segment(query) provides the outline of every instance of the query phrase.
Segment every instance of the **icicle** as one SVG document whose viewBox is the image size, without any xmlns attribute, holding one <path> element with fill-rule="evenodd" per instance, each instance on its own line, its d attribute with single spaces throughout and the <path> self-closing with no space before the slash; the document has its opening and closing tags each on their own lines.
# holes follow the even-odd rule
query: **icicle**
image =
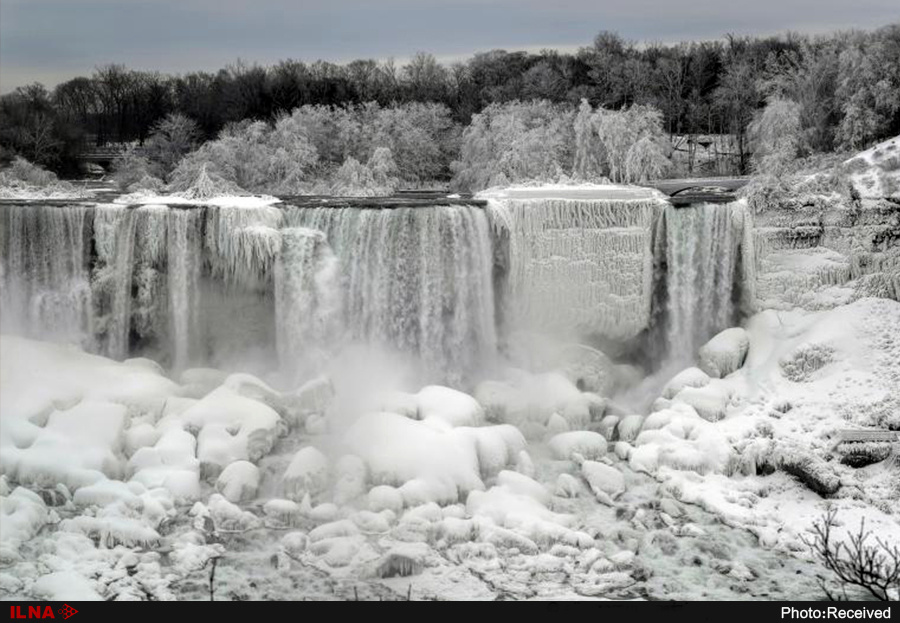
<svg viewBox="0 0 900 623">
<path fill-rule="evenodd" d="M 281 225 L 282 211 L 270 206 L 252 208 L 240 207 L 208 207 L 206 244 L 214 273 L 231 283 L 240 283 L 252 286 L 258 281 L 265 283 L 271 278 L 271 272 L 281 245 L 278 229 Z"/>
</svg>

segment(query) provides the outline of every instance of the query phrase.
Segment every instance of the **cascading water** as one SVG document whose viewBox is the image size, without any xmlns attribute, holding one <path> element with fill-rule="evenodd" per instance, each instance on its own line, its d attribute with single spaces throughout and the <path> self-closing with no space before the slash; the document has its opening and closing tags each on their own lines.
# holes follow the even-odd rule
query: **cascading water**
<svg viewBox="0 0 900 623">
<path fill-rule="evenodd" d="M 289 377 L 313 374 L 324 365 L 329 354 L 336 352 L 341 339 L 340 313 L 342 306 L 338 262 L 321 231 L 304 228 L 288 228 L 281 231 L 281 250 L 276 263 L 275 278 L 276 342 L 282 370 Z"/>
<path fill-rule="evenodd" d="M 192 209 L 173 209 L 168 211 L 167 227 L 168 231 L 167 244 L 168 295 L 171 322 L 170 335 L 173 368 L 180 371 L 187 365 L 195 351 L 198 336 L 199 314 L 199 286 L 202 264 L 202 210 Z"/>
<path fill-rule="evenodd" d="M 129 355 L 131 316 L 133 297 L 132 289 L 135 266 L 134 255 L 136 234 L 138 219 L 136 209 L 124 209 L 118 206 L 99 206 L 95 213 L 95 238 L 100 264 L 95 273 L 94 279 L 104 297 L 105 303 L 100 306 L 104 310 L 105 340 L 104 352 L 110 357 L 120 359 Z"/>
<path fill-rule="evenodd" d="M 673 208 L 652 191 L 598 187 L 581 196 L 542 195 L 535 190 L 489 198 L 487 207 L 456 205 L 370 209 L 347 207 L 223 207 L 2 205 L 2 311 L 4 330 L 80 342 L 90 349 L 119 359 L 147 352 L 178 370 L 197 363 L 248 362 L 247 355 L 270 366 L 276 353 L 285 377 L 295 382 L 321 369 L 325 361 L 347 342 L 373 343 L 415 357 L 423 380 L 460 384 L 475 378 L 497 353 L 496 289 L 504 302 L 502 330 L 542 330 L 570 339 L 628 349 L 659 325 L 671 360 L 687 365 L 701 344 L 719 330 L 737 324 L 739 283 L 752 258 L 742 262 L 741 247 L 752 239 L 743 228 L 743 204 Z"/>
<path fill-rule="evenodd" d="M 0 211 L 0 280 L 4 330 L 20 331 L 28 335 L 84 343 L 92 333 L 91 293 L 87 242 L 91 221 L 89 208 L 77 205 L 62 207 L 38 206 L 13 206 Z"/>
<path fill-rule="evenodd" d="M 492 261 L 489 226 L 486 215 L 480 208 L 465 206 L 437 206 L 424 208 L 405 208 L 370 210 L 351 208 L 293 208 L 288 213 L 290 226 L 322 231 L 340 262 L 345 298 L 344 321 L 351 338 L 374 342 L 419 357 L 427 377 L 458 383 L 489 361 L 496 349 L 496 338 L 492 282 Z"/>
<path fill-rule="evenodd" d="M 703 204 L 684 208 L 668 207 L 665 212 L 666 304 L 667 325 L 666 336 L 669 361 L 688 365 L 693 359 L 699 347 L 719 331 L 737 324 L 739 310 L 735 285 L 741 282 L 740 259 L 743 240 L 743 226 L 744 210 L 740 204 Z"/>
</svg>

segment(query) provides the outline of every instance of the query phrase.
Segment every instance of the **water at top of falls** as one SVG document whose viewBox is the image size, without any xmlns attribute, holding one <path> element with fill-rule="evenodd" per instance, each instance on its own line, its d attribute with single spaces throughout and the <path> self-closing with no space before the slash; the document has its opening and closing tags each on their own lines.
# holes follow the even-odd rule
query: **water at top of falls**
<svg viewBox="0 0 900 623">
<path fill-rule="evenodd" d="M 686 365 L 692 362 L 700 346 L 720 331 L 736 325 L 738 309 L 735 304 L 736 284 L 740 282 L 738 271 L 742 238 L 742 216 L 739 208 L 733 204 L 703 204 L 684 208 L 667 207 L 665 214 L 666 248 L 667 336 L 668 360 Z"/>
</svg>

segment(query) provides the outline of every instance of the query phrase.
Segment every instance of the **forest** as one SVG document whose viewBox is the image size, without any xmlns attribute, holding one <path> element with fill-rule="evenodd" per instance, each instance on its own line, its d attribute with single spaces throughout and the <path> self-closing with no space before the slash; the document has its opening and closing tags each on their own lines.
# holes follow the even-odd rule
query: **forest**
<svg viewBox="0 0 900 623">
<path fill-rule="evenodd" d="M 716 173 L 749 173 L 754 166 L 752 129 L 766 109 L 786 113 L 798 130 L 791 149 L 799 155 L 860 149 L 900 132 L 900 23 L 872 31 L 853 31 L 811 36 L 789 33 L 772 37 L 727 36 L 720 40 L 669 45 L 628 42 L 616 33 L 600 32 L 592 43 L 571 54 L 549 50 L 534 53 L 497 50 L 475 54 L 466 61 L 445 65 L 422 51 L 400 66 L 393 61 L 357 60 L 345 64 L 285 60 L 269 67 L 239 61 L 218 71 L 174 75 L 134 70 L 115 64 L 97 67 L 90 76 L 74 78 L 49 89 L 38 83 L 19 88 L 0 97 L 0 162 L 19 156 L 66 177 L 78 174 L 79 154 L 93 146 L 134 144 L 156 170 L 146 173 L 165 182 L 181 157 L 206 143 L 233 140 L 271 152 L 271 143 L 291 125 L 302 126 L 306 147 L 295 154 L 289 149 L 280 156 L 297 160 L 296 168 L 325 167 L 331 175 L 343 166 L 345 177 L 373 174 L 414 184 L 455 179 L 458 189 L 477 189 L 492 181 L 512 181 L 520 168 L 524 177 L 534 177 L 534 158 L 518 163 L 516 153 L 539 151 L 538 160 L 565 162 L 566 175 L 590 165 L 576 162 L 577 117 L 590 111 L 637 111 L 633 116 L 651 120 L 653 139 L 667 138 L 667 158 L 696 144 L 684 137 L 696 137 L 726 162 Z M 603 171 L 613 180 L 626 181 L 624 160 L 617 176 L 607 162 Z M 669 174 L 697 173 L 692 167 L 669 167 Z M 484 171 L 481 164 L 488 156 L 492 166 L 508 170 Z M 165 153 L 154 160 L 162 133 Z M 649 162 L 650 169 L 664 175 L 664 168 Z"/>
</svg>

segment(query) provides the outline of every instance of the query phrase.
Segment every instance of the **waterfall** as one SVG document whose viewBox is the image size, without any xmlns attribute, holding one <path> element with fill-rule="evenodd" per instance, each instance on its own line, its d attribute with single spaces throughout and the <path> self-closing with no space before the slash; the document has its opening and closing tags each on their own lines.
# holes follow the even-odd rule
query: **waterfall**
<svg viewBox="0 0 900 623">
<path fill-rule="evenodd" d="M 290 226 L 322 231 L 339 260 L 344 297 L 343 323 L 351 338 L 380 344 L 419 357 L 425 377 L 457 383 L 470 376 L 494 355 L 496 347 L 490 235 L 487 217 L 480 208 L 466 206 L 438 206 L 425 208 L 367 209 L 347 208 L 293 208 L 288 215 Z"/>
<path fill-rule="evenodd" d="M 0 305 L 4 330 L 14 330 L 38 337 L 84 343 L 92 333 L 88 247 L 87 243 L 90 225 L 89 208 L 77 205 L 65 207 L 10 205 L 0 208 Z"/>
<path fill-rule="evenodd" d="M 685 208 L 667 207 L 665 214 L 666 243 L 665 248 L 666 265 L 667 319 L 666 339 L 669 360 L 687 364 L 692 361 L 699 347 L 718 332 L 737 323 L 736 285 L 741 279 L 739 262 L 743 239 L 743 210 L 740 204 L 715 205 L 702 204 Z"/>
<path fill-rule="evenodd" d="M 106 304 L 102 306 L 105 312 L 105 352 L 108 356 L 119 359 L 127 357 L 130 351 L 131 318 L 133 297 L 133 280 L 135 267 L 134 254 L 138 218 L 136 209 L 127 209 L 120 206 L 104 206 L 99 206 L 95 214 L 95 238 L 100 264 L 95 279 L 105 297 Z"/>
<path fill-rule="evenodd" d="M 202 265 L 202 223 L 203 211 L 198 209 L 169 209 L 168 214 L 167 225 L 168 232 L 167 243 L 168 295 L 169 300 L 171 356 L 173 369 L 181 371 L 185 368 L 195 353 L 198 335 L 199 313 L 199 284 Z"/>
<path fill-rule="evenodd" d="M 327 362 L 328 355 L 335 352 L 340 341 L 340 321 L 341 299 L 338 263 L 322 232 L 305 228 L 288 228 L 281 231 L 281 249 L 275 268 L 275 299 L 277 348 L 282 369 L 289 378 L 313 374 Z"/>
</svg>

